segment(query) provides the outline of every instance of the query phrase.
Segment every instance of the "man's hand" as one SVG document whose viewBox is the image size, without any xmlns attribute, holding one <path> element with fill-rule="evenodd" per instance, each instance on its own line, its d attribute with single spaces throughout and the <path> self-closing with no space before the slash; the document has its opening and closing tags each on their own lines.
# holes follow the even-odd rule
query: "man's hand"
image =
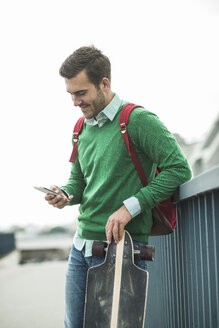
<svg viewBox="0 0 219 328">
<path fill-rule="evenodd" d="M 67 198 L 65 194 L 63 192 L 59 187 L 53 185 L 53 186 L 50 187 L 50 189 L 64 196 L 58 196 L 51 194 L 46 194 L 45 199 L 51 205 L 57 208 L 61 209 L 65 207 L 65 206 L 69 204 L 69 203 L 73 198 L 73 196 L 69 196 L 69 198 Z"/>
<path fill-rule="evenodd" d="M 106 230 L 106 235 L 108 243 L 111 243 L 112 238 L 112 234 L 113 235 L 115 242 L 118 243 L 121 238 L 123 234 L 125 225 L 130 221 L 132 217 L 126 207 L 123 205 L 120 209 L 113 213 L 109 218 L 107 222 L 105 230 Z"/>
</svg>

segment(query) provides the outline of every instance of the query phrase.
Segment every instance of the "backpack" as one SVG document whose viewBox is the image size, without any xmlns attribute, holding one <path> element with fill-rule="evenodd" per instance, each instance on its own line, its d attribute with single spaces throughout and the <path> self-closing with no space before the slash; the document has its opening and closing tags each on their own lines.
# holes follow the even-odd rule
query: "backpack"
<svg viewBox="0 0 219 328">
<path fill-rule="evenodd" d="M 177 215 L 176 208 L 172 201 L 171 197 L 161 202 L 155 207 L 152 210 L 153 225 L 150 234 L 152 236 L 166 235 L 173 232 L 176 227 L 176 217 Z M 119 123 L 122 135 L 130 156 L 140 177 L 143 187 L 147 187 L 148 183 L 147 179 L 141 164 L 137 156 L 135 149 L 126 129 L 129 121 L 129 117 L 133 109 L 140 106 L 131 103 L 127 103 L 123 108 L 120 115 L 119 119 Z M 77 155 L 77 144 L 79 135 L 82 131 L 85 117 L 81 117 L 76 123 L 73 132 L 73 140 L 74 144 L 72 153 L 69 161 L 74 163 L 76 159 Z M 161 171 L 158 167 L 155 176 L 156 177 Z"/>
</svg>

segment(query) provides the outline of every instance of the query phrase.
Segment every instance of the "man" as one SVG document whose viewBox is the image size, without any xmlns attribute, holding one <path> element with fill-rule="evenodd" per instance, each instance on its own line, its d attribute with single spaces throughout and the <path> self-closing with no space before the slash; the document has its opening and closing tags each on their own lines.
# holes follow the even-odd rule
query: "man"
<svg viewBox="0 0 219 328">
<path fill-rule="evenodd" d="M 134 247 L 138 248 L 147 243 L 152 224 L 151 209 L 161 201 L 171 196 L 178 186 L 191 178 L 191 173 L 187 161 L 181 151 L 174 138 L 154 114 L 142 108 L 137 108 L 131 113 L 127 129 L 149 182 L 148 186 L 143 188 L 139 177 L 122 138 L 119 125 L 119 114 L 126 103 L 111 91 L 111 67 L 109 59 L 96 48 L 92 47 L 81 47 L 65 60 L 60 69 L 60 75 L 64 78 L 67 91 L 71 96 L 75 107 L 79 106 L 85 118 L 83 129 L 79 137 L 77 159 L 72 165 L 71 175 L 67 184 L 61 187 L 52 186 L 53 190 L 61 192 L 64 197 L 51 195 L 46 195 L 45 199 L 53 206 L 61 209 L 67 205 L 80 204 L 77 230 L 70 255 L 66 277 L 66 303 L 65 328 L 81 328 L 83 324 L 83 314 L 87 271 L 90 266 L 102 263 L 103 259 L 92 257 L 91 249 L 93 240 L 112 242 L 112 235 L 118 244 L 125 227 L 131 235 L 134 242 Z M 146 269 L 146 264 L 139 256 L 135 256 L 135 263 L 142 268 Z M 163 171 L 154 179 L 156 166 Z"/>
</svg>

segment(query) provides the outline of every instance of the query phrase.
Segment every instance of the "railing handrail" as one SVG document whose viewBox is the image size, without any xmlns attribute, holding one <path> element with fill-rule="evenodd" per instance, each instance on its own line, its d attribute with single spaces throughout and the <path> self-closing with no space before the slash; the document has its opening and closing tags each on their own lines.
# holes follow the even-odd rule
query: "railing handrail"
<svg viewBox="0 0 219 328">
<path fill-rule="evenodd" d="M 212 190 L 218 189 L 219 187 L 219 166 L 217 166 L 203 173 L 189 181 L 181 185 L 178 190 L 174 195 L 174 199 L 176 203 L 182 200 L 184 200 L 198 195 L 199 194 Z"/>
</svg>

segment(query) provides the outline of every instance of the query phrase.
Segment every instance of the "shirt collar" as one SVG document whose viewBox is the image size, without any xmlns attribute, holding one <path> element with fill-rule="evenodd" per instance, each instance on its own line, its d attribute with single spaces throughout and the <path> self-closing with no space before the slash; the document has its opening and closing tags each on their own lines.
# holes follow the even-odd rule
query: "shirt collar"
<svg viewBox="0 0 219 328">
<path fill-rule="evenodd" d="M 116 93 L 113 98 L 109 104 L 102 110 L 102 114 L 103 112 L 107 117 L 108 119 L 112 121 L 117 113 L 119 109 L 122 104 L 122 101 Z"/>
</svg>

